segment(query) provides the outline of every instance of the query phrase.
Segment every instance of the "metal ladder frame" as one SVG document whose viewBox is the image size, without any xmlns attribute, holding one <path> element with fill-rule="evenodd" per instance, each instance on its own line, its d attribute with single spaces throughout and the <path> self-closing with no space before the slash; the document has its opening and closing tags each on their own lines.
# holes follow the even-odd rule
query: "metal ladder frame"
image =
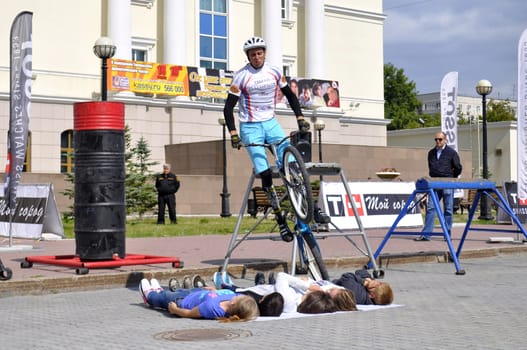
<svg viewBox="0 0 527 350">
<path fill-rule="evenodd" d="M 311 176 L 319 176 L 323 175 L 330 176 L 339 176 L 344 186 L 346 193 L 349 198 L 358 228 L 358 232 L 344 232 L 331 222 L 330 223 L 339 233 L 315 234 L 315 238 L 320 239 L 331 237 L 344 237 L 356 248 L 370 259 L 368 266 L 372 267 L 376 277 L 381 277 L 385 274 L 378 267 L 369 243 L 348 183 L 341 166 L 336 163 L 321 163 L 307 162 L 305 164 L 307 172 Z M 253 170 L 249 179 L 233 234 L 229 243 L 221 271 L 227 271 L 229 261 L 234 250 L 246 239 L 281 239 L 275 236 L 248 237 L 254 230 L 269 214 L 271 210 L 267 210 L 262 217 L 258 219 L 256 223 L 240 237 L 238 236 L 251 191 L 255 180 L 258 176 Z M 295 262 L 297 257 L 298 249 L 296 239 L 292 247 L 291 270 L 291 274 L 295 274 Z M 358 236 L 362 238 L 366 251 L 360 248 L 352 239 L 353 236 Z M 277 169 L 272 167 L 273 173 L 273 178 L 279 178 Z M 280 200 L 281 202 L 288 194 L 284 194 Z"/>
</svg>

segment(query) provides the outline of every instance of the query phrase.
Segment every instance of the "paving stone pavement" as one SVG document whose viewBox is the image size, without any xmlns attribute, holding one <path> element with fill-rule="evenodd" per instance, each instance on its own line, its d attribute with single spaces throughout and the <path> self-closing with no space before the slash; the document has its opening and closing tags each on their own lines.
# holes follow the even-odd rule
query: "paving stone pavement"
<svg viewBox="0 0 527 350">
<path fill-rule="evenodd" d="M 178 319 L 164 312 L 147 308 L 142 303 L 136 286 L 41 295 L 11 296 L 0 298 L 0 310 L 1 344 L 18 349 L 201 349 L 205 348 L 222 349 L 347 349 L 351 348 L 390 349 L 525 349 L 527 302 L 527 252 L 518 252 L 477 259 L 465 259 L 461 262 L 467 273 L 461 276 L 455 274 L 451 263 L 426 262 L 388 265 L 384 280 L 391 284 L 395 293 L 395 303 L 401 307 L 372 311 L 356 312 L 263 322 L 232 323 L 226 324 L 205 320 Z M 162 331 L 169 335 L 177 331 L 187 333 L 196 330 L 193 340 L 185 342 L 156 338 Z M 230 334 L 227 340 L 202 340 L 218 332 Z M 235 282 L 241 285 L 251 285 L 251 279 L 234 276 Z M 332 277 L 338 277 L 345 270 L 334 268 L 330 270 Z M 162 285 L 167 285 L 168 280 L 161 280 Z"/>
</svg>

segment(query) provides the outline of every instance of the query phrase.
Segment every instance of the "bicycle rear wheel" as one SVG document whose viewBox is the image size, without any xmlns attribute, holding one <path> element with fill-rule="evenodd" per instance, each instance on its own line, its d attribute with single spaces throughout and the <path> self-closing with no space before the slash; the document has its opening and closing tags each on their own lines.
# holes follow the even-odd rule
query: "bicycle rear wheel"
<svg viewBox="0 0 527 350">
<path fill-rule="evenodd" d="M 305 223 L 309 223 L 313 217 L 313 206 L 314 206 L 311 186 L 308 173 L 307 173 L 303 159 L 298 150 L 293 146 L 290 145 L 285 148 L 283 156 L 284 175 L 284 179 L 290 201 L 293 208 L 298 219 Z"/>
<path fill-rule="evenodd" d="M 325 264 L 323 260 L 320 248 L 315 238 L 311 232 L 302 234 L 304 245 L 304 251 L 306 255 L 308 262 L 307 261 L 309 271 L 314 280 L 329 280 L 329 274 Z"/>
</svg>

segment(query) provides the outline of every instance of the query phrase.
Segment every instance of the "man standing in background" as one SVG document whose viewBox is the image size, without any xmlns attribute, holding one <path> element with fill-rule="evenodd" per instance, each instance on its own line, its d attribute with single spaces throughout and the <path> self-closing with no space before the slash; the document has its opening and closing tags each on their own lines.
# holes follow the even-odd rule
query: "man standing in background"
<svg viewBox="0 0 527 350">
<path fill-rule="evenodd" d="M 441 131 L 435 134 L 435 147 L 428 152 L 428 160 L 429 176 L 433 178 L 456 178 L 462 173 L 462 166 L 457 151 L 447 145 L 447 138 L 445 133 Z M 443 199 L 444 215 L 446 225 L 450 236 L 453 220 L 454 189 L 445 189 L 435 191 L 439 200 Z M 429 233 L 433 231 L 436 213 L 436 209 L 432 200 L 428 197 L 425 221 L 425 225 L 422 231 L 422 235 L 414 239 L 417 241 L 431 241 Z"/>
<path fill-rule="evenodd" d="M 180 183 L 176 175 L 171 172 L 171 164 L 163 164 L 163 173 L 156 176 L 155 186 L 158 193 L 158 214 L 157 225 L 165 224 L 165 206 L 168 206 L 168 212 L 171 223 L 177 224 L 176 211 L 176 205 L 175 194 L 178 190 L 180 186 Z"/>
</svg>

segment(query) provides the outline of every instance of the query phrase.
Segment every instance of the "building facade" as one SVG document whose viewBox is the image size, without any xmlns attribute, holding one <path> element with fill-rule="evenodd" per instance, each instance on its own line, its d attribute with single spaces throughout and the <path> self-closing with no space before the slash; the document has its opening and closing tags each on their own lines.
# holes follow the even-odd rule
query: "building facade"
<svg viewBox="0 0 527 350">
<path fill-rule="evenodd" d="M 3 3 L 0 25 L 0 85 L 0 143 L 6 145 L 9 114 L 9 35 L 11 22 L 20 11 L 33 11 L 33 50 L 32 101 L 26 172 L 38 174 L 58 174 L 72 171 L 73 131 L 73 103 L 100 99 L 101 83 L 101 61 L 93 53 L 93 46 L 98 37 L 109 36 L 117 47 L 114 58 L 128 60 L 164 63 L 235 71 L 247 62 L 241 47 L 248 37 L 255 35 L 264 37 L 268 43 L 268 61 L 283 68 L 286 75 L 339 81 L 341 108 L 322 107 L 316 110 L 306 110 L 305 115 L 313 120 L 323 119 L 325 123 L 324 142 L 337 144 L 386 146 L 386 122 L 384 118 L 383 81 L 383 23 L 382 0 L 284 0 L 278 1 L 246 0 L 20 0 Z M 123 102 L 125 106 L 125 123 L 129 126 L 133 143 L 143 136 L 152 151 L 152 160 L 161 163 L 166 160 L 165 145 L 212 141 L 221 139 L 221 128 L 217 120 L 222 117 L 223 101 L 203 98 L 177 98 L 148 94 L 120 93 L 109 91 L 109 100 Z M 286 129 L 295 129 L 296 123 L 289 108 L 279 108 L 278 115 Z M 0 147 L 0 158 L 6 158 L 6 147 Z"/>
<path fill-rule="evenodd" d="M 459 95 L 457 98 L 457 110 L 458 116 L 462 116 L 465 118 L 472 118 L 473 121 L 476 116 L 482 116 L 482 100 L 481 96 L 476 97 Z M 420 111 L 421 114 L 431 115 L 441 113 L 441 99 L 440 92 L 434 92 L 436 93 L 421 94 L 416 96 L 422 104 Z M 503 100 L 498 98 L 494 99 L 490 94 L 487 98 L 487 103 L 491 101 L 500 102 L 508 101 L 515 114 L 517 109 L 517 102 L 513 101 Z"/>
</svg>

